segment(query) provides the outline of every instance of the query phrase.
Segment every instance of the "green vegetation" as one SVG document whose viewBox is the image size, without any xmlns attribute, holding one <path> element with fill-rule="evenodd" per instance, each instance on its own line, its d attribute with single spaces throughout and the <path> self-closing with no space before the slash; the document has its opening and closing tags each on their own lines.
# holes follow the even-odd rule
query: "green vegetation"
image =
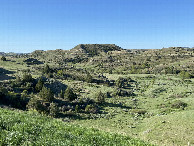
<svg viewBox="0 0 194 146">
<path fill-rule="evenodd" d="M 6 61 L 6 57 L 4 56 L 2 56 L 1 59 L 2 61 Z"/>
<path fill-rule="evenodd" d="M 0 145 L 57 145 L 136 145 L 141 146 L 148 145 L 141 141 L 137 140 L 124 136 L 102 132 L 98 130 L 85 128 L 78 126 L 65 123 L 60 120 L 53 119 L 48 117 L 44 117 L 36 114 L 17 111 L 16 112 L 5 109 L 0 108 Z"/>
<path fill-rule="evenodd" d="M 193 48 L 174 47 L 159 49 L 126 50 L 112 44 L 81 44 L 70 50 L 63 50 L 35 51 L 29 54 L 3 54 L 7 61 L 0 60 L 0 106 L 16 110 L 18 109 L 29 112 L 19 112 L 27 117 L 32 116 L 31 111 L 40 115 L 49 117 L 57 118 L 69 123 L 63 127 L 75 125 L 75 127 L 96 128 L 95 132 L 104 134 L 106 132 L 119 134 L 116 136 L 125 135 L 131 137 L 140 139 L 149 143 L 159 145 L 193 145 L 194 129 L 193 119 L 194 115 L 194 98 L 194 78 L 194 67 Z M 36 135 L 39 139 L 43 131 L 39 130 L 38 136 L 35 134 L 28 135 L 29 141 L 23 139 L 21 135 L 16 135 L 15 139 L 16 143 L 23 141 L 25 146 L 33 144 Z M 96 145 L 108 145 L 99 139 L 105 139 L 97 136 L 85 141 L 80 140 L 80 144 L 95 145 L 94 141 L 96 141 Z M 62 128 L 70 139 L 66 144 L 73 143 L 85 134 L 78 136 L 69 136 L 77 130 L 75 128 L 69 133 Z M 113 140 L 114 135 L 106 133 L 105 136 L 111 139 L 110 145 L 115 145 L 121 142 L 120 140 Z M 53 145 L 62 142 L 53 137 Z M 10 132 L 4 131 L 2 135 L 10 136 Z M 47 137 L 46 136 L 41 139 L 45 139 L 44 143 L 46 144 Z M 7 111 L 8 116 L 12 111 Z M 37 142 L 43 142 L 40 138 Z M 127 143 L 123 139 L 123 145 Z M 9 140 L 5 138 L 2 142 Z M 24 122 L 31 122 L 29 119 Z M 52 142 L 48 140 L 48 145 Z M 23 126 L 18 126 L 19 129 Z M 2 131 L 6 129 L 1 128 Z M 58 135 L 60 140 L 60 134 Z"/>
</svg>

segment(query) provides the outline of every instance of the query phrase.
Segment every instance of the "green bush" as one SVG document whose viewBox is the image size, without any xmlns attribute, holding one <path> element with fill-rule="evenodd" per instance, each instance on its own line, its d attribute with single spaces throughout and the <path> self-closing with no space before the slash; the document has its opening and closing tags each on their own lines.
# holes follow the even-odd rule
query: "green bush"
<svg viewBox="0 0 194 146">
<path fill-rule="evenodd" d="M 185 79 L 189 79 L 193 76 L 192 75 L 185 71 L 181 71 L 179 74 L 180 78 L 184 80 Z"/>
<path fill-rule="evenodd" d="M 51 90 L 50 89 L 43 86 L 42 90 L 39 92 L 39 97 L 44 100 L 50 102 L 52 102 L 54 100 L 54 96 Z"/>
<path fill-rule="evenodd" d="M 6 57 L 4 56 L 2 56 L 1 59 L 2 61 L 6 61 Z"/>
<path fill-rule="evenodd" d="M 35 87 L 35 90 L 38 92 L 42 90 L 44 83 L 42 79 L 40 78 L 38 81 L 38 82 Z"/>
<path fill-rule="evenodd" d="M 97 102 L 101 104 L 105 102 L 105 96 L 106 98 L 105 94 L 100 91 L 101 92 L 97 93 L 96 98 Z"/>
<path fill-rule="evenodd" d="M 46 64 L 46 65 L 43 69 L 43 73 L 47 74 L 51 72 L 51 70 L 48 64 Z"/>
<path fill-rule="evenodd" d="M 87 74 L 85 81 L 89 83 L 91 83 L 93 80 L 92 76 L 88 73 Z"/>
<path fill-rule="evenodd" d="M 64 91 L 62 89 L 61 92 L 59 94 L 59 98 L 64 98 Z"/>
<path fill-rule="evenodd" d="M 76 93 L 74 93 L 72 89 L 69 87 L 65 90 L 64 98 L 70 100 L 68 101 L 72 101 L 76 99 L 77 99 L 77 97 Z"/>
<path fill-rule="evenodd" d="M 52 102 L 51 104 L 50 102 L 49 111 L 49 115 L 52 117 L 57 117 L 57 116 L 59 112 L 59 107 L 58 109 L 57 104 Z"/>
<path fill-rule="evenodd" d="M 187 107 L 187 103 L 183 102 L 179 100 L 176 101 L 171 104 L 171 108 L 181 109 L 185 109 L 183 108 Z"/>
<path fill-rule="evenodd" d="M 28 73 L 24 73 L 23 76 L 22 80 L 24 83 L 27 82 L 32 82 L 33 80 L 32 75 Z"/>
<path fill-rule="evenodd" d="M 34 97 L 32 98 L 31 98 L 27 105 L 28 110 L 35 110 L 39 113 L 41 113 L 48 114 L 48 110 L 46 104 L 42 103 L 44 102 L 39 99 L 35 97 Z"/>
<path fill-rule="evenodd" d="M 85 112 L 90 113 L 97 113 L 98 110 L 96 106 L 92 105 L 87 105 L 85 108 Z"/>
</svg>

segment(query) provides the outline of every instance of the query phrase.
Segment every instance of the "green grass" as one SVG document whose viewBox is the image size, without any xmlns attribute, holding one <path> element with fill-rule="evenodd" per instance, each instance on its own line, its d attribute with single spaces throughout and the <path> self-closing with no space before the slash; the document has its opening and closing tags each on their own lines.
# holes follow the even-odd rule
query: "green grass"
<svg viewBox="0 0 194 146">
<path fill-rule="evenodd" d="M 109 132 L 118 133 L 132 137 L 135 137 L 153 144 L 164 145 L 181 145 L 194 144 L 193 138 L 194 136 L 194 97 L 194 85 L 193 78 L 191 83 L 184 82 L 178 76 L 174 75 L 157 75 L 154 84 L 153 82 L 153 78 L 147 78 L 148 75 L 137 75 L 128 75 L 130 77 L 138 82 L 138 87 L 134 89 L 137 96 L 131 97 L 117 97 L 107 98 L 106 101 L 113 104 L 105 105 L 102 110 L 107 114 L 93 115 L 98 117 L 98 118 L 82 120 L 77 120 L 73 121 L 74 123 L 82 126 L 95 128 Z M 92 97 L 96 91 L 113 91 L 112 87 L 106 87 L 101 86 L 98 88 L 87 87 L 90 93 L 86 96 Z M 170 106 L 176 101 L 180 101 L 185 102 L 188 106 L 184 109 L 175 109 Z M 133 99 L 137 99 L 136 105 L 138 110 L 145 110 L 147 114 L 143 115 L 131 114 L 135 111 L 132 109 L 126 109 L 125 106 L 135 108 L 135 104 Z M 117 79 L 119 76 L 115 74 L 111 75 L 106 75 L 112 79 Z M 119 105 L 120 103 L 124 106 L 113 106 L 115 105 Z M 126 75 L 118 75 L 125 78 Z M 167 105 L 163 107 L 159 105 Z M 149 86 L 144 86 L 147 84 Z"/>
<path fill-rule="evenodd" d="M 121 135 L 104 132 L 94 129 L 85 128 L 67 123 L 65 123 L 58 119 L 54 119 L 37 115 L 33 113 L 17 111 L 13 111 L 6 109 L 0 108 L 0 145 L 57 145 L 112 145 L 135 145 L 139 146 L 148 145 L 141 141 L 130 138 L 126 136 L 121 136 Z"/>
</svg>

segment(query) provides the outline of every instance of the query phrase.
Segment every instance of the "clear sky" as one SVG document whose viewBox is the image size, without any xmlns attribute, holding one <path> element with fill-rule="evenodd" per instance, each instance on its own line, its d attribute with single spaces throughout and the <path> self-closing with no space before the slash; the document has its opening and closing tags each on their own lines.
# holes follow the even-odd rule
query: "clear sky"
<svg viewBox="0 0 194 146">
<path fill-rule="evenodd" d="M 125 49 L 133 49 L 150 48 L 150 49 L 174 46 L 183 46 L 194 47 L 194 0 L 0 0 L 0 52 L 31 52 L 35 50 L 68 49 L 70 49 L 79 44 L 90 44 L 94 43 L 107 44 L 115 44 Z"/>
</svg>

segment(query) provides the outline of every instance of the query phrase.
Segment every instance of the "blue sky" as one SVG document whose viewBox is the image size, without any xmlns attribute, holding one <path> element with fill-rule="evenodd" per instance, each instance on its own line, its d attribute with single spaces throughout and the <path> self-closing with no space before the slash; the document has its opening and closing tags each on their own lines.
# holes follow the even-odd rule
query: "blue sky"
<svg viewBox="0 0 194 146">
<path fill-rule="evenodd" d="M 106 44 L 115 44 L 126 49 L 133 49 L 150 48 L 150 49 L 174 46 L 183 46 L 194 47 L 194 0 L 0 0 L 0 52 L 31 52 L 35 50 L 69 49 L 70 49 L 79 44 L 91 44 L 95 43 Z"/>
</svg>

